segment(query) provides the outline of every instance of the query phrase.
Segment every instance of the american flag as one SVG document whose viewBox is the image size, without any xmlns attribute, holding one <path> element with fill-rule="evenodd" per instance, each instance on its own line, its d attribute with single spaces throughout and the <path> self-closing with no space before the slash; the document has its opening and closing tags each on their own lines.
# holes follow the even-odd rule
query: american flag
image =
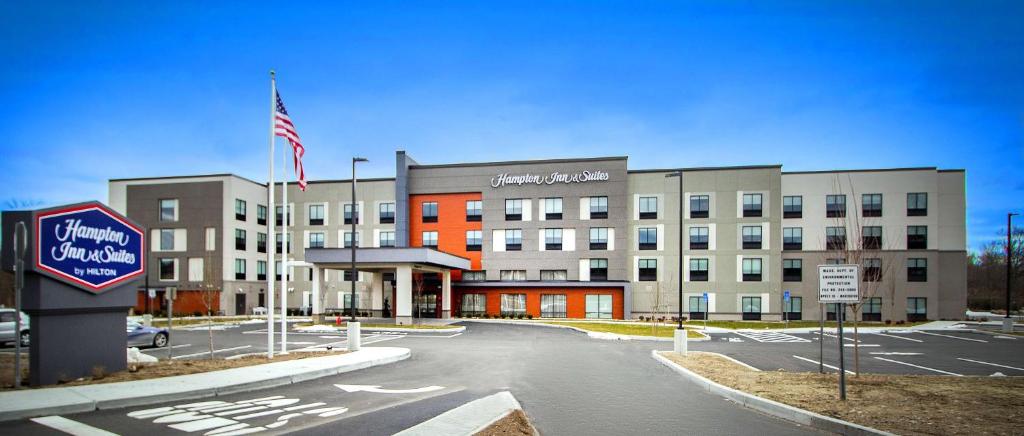
<svg viewBox="0 0 1024 436">
<path fill-rule="evenodd" d="M 302 158 L 304 154 L 304 148 L 295 127 L 290 118 L 283 102 L 279 94 L 275 90 L 276 98 L 276 106 L 274 128 L 275 135 L 286 138 L 292 146 L 294 155 L 295 174 L 297 175 L 299 188 L 303 191 L 305 191 L 307 184 L 304 173 Z"/>
</svg>

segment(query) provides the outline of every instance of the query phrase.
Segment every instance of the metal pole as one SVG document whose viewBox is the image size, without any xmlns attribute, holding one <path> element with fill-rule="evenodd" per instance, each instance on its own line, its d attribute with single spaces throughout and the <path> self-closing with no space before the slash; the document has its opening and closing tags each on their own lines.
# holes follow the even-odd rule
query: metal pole
<svg viewBox="0 0 1024 436">
<path fill-rule="evenodd" d="M 839 361 L 839 378 L 840 382 L 839 386 L 840 394 L 840 399 L 844 401 L 846 400 L 846 386 L 845 371 L 844 349 L 843 336 L 843 319 L 845 316 L 845 303 L 838 303 L 837 311 L 838 329 Z"/>
<path fill-rule="evenodd" d="M 1007 322 L 1003 324 L 1009 326 L 1009 332 L 1013 332 L 1013 326 L 1010 312 L 1011 308 L 1012 271 L 1013 263 L 1012 219 L 1017 213 L 1008 213 L 1007 215 L 1006 268 L 1006 316 Z"/>
<path fill-rule="evenodd" d="M 683 329 L 682 319 L 683 309 L 683 276 L 684 272 L 683 267 L 683 206 L 684 199 L 683 186 L 683 180 L 682 173 L 678 172 L 679 182 L 679 205 L 678 209 L 679 215 L 679 222 L 678 237 L 679 241 L 678 268 L 678 274 L 677 278 L 678 286 L 678 329 Z"/>
<path fill-rule="evenodd" d="M 165 288 L 165 297 L 168 302 L 168 340 L 167 345 L 168 357 L 168 361 L 171 361 L 173 357 L 172 352 L 173 348 L 171 344 L 172 331 L 173 327 L 173 301 L 171 288 Z"/>
<path fill-rule="evenodd" d="M 820 317 L 819 340 L 819 373 L 824 374 L 823 361 L 823 349 L 824 337 L 823 330 L 825 319 L 825 307 L 824 303 L 819 303 L 820 311 Z"/>
<path fill-rule="evenodd" d="M 288 276 L 289 268 L 288 263 L 290 251 L 290 239 L 288 233 L 288 228 L 290 217 L 290 209 L 288 201 L 287 181 L 288 177 L 287 153 L 288 147 L 282 147 L 282 170 L 283 174 L 282 189 L 282 266 L 281 293 L 281 349 L 280 354 L 287 354 L 287 310 Z"/>
<path fill-rule="evenodd" d="M 18 390 L 21 386 L 21 355 L 22 351 L 21 328 L 21 311 L 22 307 L 21 300 L 21 295 L 24 285 L 24 258 L 27 248 L 27 230 L 24 222 L 17 222 L 15 225 L 13 249 L 15 253 L 15 322 L 14 327 L 15 339 L 14 372 L 14 388 Z"/>
<path fill-rule="evenodd" d="M 350 301 L 351 315 L 350 321 L 356 322 L 356 286 L 357 281 L 356 258 L 356 232 L 357 210 L 356 183 L 356 161 L 361 158 L 353 157 L 352 162 L 352 170 L 351 193 L 352 200 L 350 205 L 351 215 L 351 236 L 350 240 L 351 258 L 351 297 Z"/>
<path fill-rule="evenodd" d="M 275 136 L 274 129 L 276 114 L 276 93 L 275 72 L 271 70 L 270 116 L 268 166 L 269 170 L 268 179 L 268 216 L 268 239 L 267 262 L 268 268 L 275 268 L 275 254 L 276 249 L 275 238 L 275 230 L 276 210 L 274 190 L 274 140 Z M 273 315 L 274 307 L 274 276 L 267 273 L 267 359 L 273 359 L 274 345 L 273 341 L 274 331 Z"/>
</svg>

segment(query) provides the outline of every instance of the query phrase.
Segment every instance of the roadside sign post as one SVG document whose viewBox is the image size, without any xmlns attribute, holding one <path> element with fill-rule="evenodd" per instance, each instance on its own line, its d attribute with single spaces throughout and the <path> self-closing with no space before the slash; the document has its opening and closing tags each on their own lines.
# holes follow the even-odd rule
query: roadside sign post
<svg viewBox="0 0 1024 436">
<path fill-rule="evenodd" d="M 27 231 L 24 222 L 18 222 L 15 226 L 14 239 L 15 265 L 15 325 L 14 329 L 15 345 L 14 368 L 14 389 L 19 389 L 21 386 L 21 355 L 22 351 L 21 324 L 22 320 L 21 315 L 22 306 L 21 301 L 21 295 L 24 284 L 24 257 L 27 250 Z"/>
<path fill-rule="evenodd" d="M 707 332 L 707 324 L 709 308 L 708 306 L 709 302 L 708 292 L 704 292 L 702 296 L 703 299 L 705 304 L 704 319 L 704 330 L 706 334 Z"/>
<path fill-rule="evenodd" d="M 173 314 L 173 303 L 176 296 L 176 287 L 168 287 L 165 291 L 165 298 L 168 303 L 168 338 L 167 342 L 168 360 L 172 360 L 172 342 Z"/>
<path fill-rule="evenodd" d="M 845 369 L 843 335 L 843 319 L 845 315 L 845 303 L 856 303 L 860 300 L 859 287 L 859 265 L 818 265 L 819 277 L 819 302 L 824 303 L 837 303 L 837 329 L 839 353 L 839 385 L 840 399 L 846 401 Z"/>
<path fill-rule="evenodd" d="M 788 313 L 787 309 L 786 304 L 790 302 L 790 292 L 789 290 L 785 290 L 783 296 L 784 301 L 783 308 L 783 316 L 786 326 L 787 329 L 788 327 Z"/>
<path fill-rule="evenodd" d="M 823 362 L 823 349 L 824 337 L 823 330 L 825 319 L 825 307 L 824 303 L 819 303 L 820 315 L 819 340 L 819 373 L 822 374 L 824 373 Z"/>
</svg>

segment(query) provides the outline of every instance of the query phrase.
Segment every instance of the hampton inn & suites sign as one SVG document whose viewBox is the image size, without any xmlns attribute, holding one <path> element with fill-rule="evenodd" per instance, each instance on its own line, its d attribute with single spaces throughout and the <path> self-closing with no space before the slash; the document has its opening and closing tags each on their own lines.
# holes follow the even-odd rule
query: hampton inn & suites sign
<svg viewBox="0 0 1024 436">
<path fill-rule="evenodd" d="M 595 171 L 583 171 L 572 173 L 565 173 L 556 171 L 549 174 L 513 174 L 505 173 L 499 174 L 491 178 L 491 187 L 496 188 L 503 187 L 509 185 L 521 186 L 526 185 L 542 185 L 565 184 L 582 183 L 598 181 L 607 181 L 610 177 L 608 173 L 604 171 L 597 170 Z"/>
</svg>

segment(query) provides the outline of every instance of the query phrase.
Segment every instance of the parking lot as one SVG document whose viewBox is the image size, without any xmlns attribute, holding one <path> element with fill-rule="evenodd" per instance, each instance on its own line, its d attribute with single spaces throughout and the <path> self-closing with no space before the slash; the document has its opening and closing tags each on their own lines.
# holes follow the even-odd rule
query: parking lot
<svg viewBox="0 0 1024 436">
<path fill-rule="evenodd" d="M 929 331 L 903 330 L 891 330 L 883 332 L 859 333 L 860 371 L 866 373 L 965 376 L 989 376 L 993 375 L 1024 376 L 1024 337 L 953 330 Z M 785 333 L 766 331 L 739 331 L 731 333 L 711 334 L 711 341 L 691 344 L 693 350 L 720 352 L 762 370 L 818 371 L 820 362 L 825 364 L 825 372 L 836 372 L 838 365 L 838 337 L 827 329 L 823 338 L 816 331 L 808 333 Z M 844 333 L 844 351 L 847 371 L 854 371 L 854 339 L 852 329 Z M 824 358 L 819 357 L 822 347 Z"/>
</svg>

